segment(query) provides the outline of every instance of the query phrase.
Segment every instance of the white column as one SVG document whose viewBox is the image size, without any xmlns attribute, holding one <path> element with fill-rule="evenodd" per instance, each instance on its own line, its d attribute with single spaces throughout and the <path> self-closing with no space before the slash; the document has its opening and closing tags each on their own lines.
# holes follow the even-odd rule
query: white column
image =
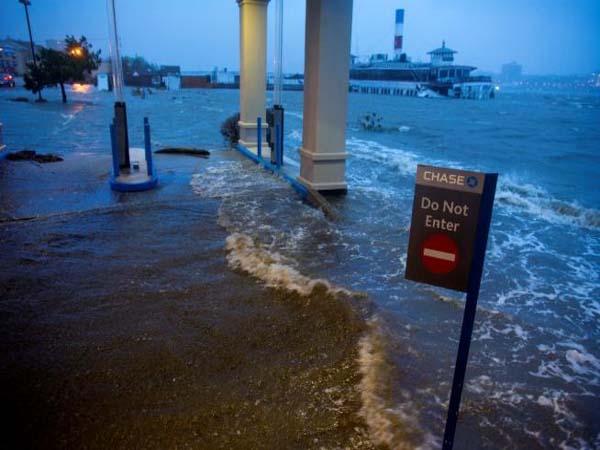
<svg viewBox="0 0 600 450">
<path fill-rule="evenodd" d="M 300 182 L 318 191 L 344 191 L 348 188 L 345 179 L 345 162 L 347 155 L 345 149 L 345 140 L 351 35 L 352 13 L 352 0 L 307 0 L 306 19 L 303 132 L 303 143 L 300 151 L 301 159 Z"/>
<path fill-rule="evenodd" d="M 267 40 L 267 7 L 270 0 L 237 0 L 240 10 L 240 119 L 239 123 L 240 131 L 240 138 L 239 143 L 255 153 L 257 146 L 257 117 L 262 117 L 262 152 L 264 158 L 268 158 L 270 154 L 268 145 L 266 143 L 266 132 L 267 128 L 265 111 L 266 107 L 265 93 L 266 89 L 266 62 Z"/>
</svg>

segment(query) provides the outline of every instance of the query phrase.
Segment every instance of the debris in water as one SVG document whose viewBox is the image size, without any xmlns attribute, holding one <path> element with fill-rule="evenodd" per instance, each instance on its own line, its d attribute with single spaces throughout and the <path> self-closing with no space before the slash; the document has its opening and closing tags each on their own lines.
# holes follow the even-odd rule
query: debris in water
<svg viewBox="0 0 600 450">
<path fill-rule="evenodd" d="M 220 131 L 223 136 L 230 144 L 236 144 L 239 140 L 239 127 L 240 113 L 236 113 L 225 120 L 221 125 Z"/>
<path fill-rule="evenodd" d="M 35 161 L 39 163 L 46 163 L 59 162 L 64 161 L 62 157 L 52 154 L 40 154 L 33 150 L 23 150 L 15 152 L 7 154 L 7 159 L 13 161 Z"/>
<path fill-rule="evenodd" d="M 207 157 L 211 154 L 208 150 L 192 148 L 184 147 L 166 147 L 168 148 L 163 148 L 156 151 L 153 153 L 162 154 L 169 154 L 188 155 L 202 157 Z"/>
</svg>

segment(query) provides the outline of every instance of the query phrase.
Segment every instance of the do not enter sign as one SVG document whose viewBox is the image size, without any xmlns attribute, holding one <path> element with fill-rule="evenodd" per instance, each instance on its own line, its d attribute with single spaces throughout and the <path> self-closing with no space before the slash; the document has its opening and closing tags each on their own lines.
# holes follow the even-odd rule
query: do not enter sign
<svg viewBox="0 0 600 450">
<path fill-rule="evenodd" d="M 477 242 L 486 239 L 493 200 L 493 191 L 490 196 L 488 192 L 495 189 L 496 174 L 490 174 L 419 165 L 417 169 L 417 173 L 406 270 L 406 278 L 412 280 L 467 292 L 472 265 L 483 259 L 483 253 L 476 255 Z"/>
<path fill-rule="evenodd" d="M 423 264 L 428 271 L 435 274 L 446 274 L 451 272 L 457 267 L 459 259 L 459 254 L 458 247 L 455 241 L 447 235 L 438 233 L 430 236 L 424 241 L 421 256 Z"/>
<path fill-rule="evenodd" d="M 497 175 L 418 165 L 405 276 L 411 280 L 467 292 L 464 315 L 444 436 L 442 450 L 452 450 L 474 321 L 495 191 Z"/>
</svg>

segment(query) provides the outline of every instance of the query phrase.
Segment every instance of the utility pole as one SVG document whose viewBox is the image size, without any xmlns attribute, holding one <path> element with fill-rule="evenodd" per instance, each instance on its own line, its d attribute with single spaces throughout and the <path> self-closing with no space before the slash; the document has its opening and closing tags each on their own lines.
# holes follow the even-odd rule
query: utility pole
<svg viewBox="0 0 600 450">
<path fill-rule="evenodd" d="M 17 0 L 24 5 L 25 10 L 28 29 L 32 56 L 33 64 L 37 73 L 37 60 L 35 52 L 31 29 L 30 20 L 28 12 L 28 7 L 31 3 L 30 0 Z M 39 90 L 38 91 L 38 103 L 43 101 L 41 94 L 41 89 L 38 85 Z"/>
<path fill-rule="evenodd" d="M 107 5 L 109 24 L 109 37 L 112 73 L 113 81 L 113 90 L 115 94 L 114 113 L 114 125 L 116 141 L 116 145 L 118 149 L 119 161 L 119 167 L 123 170 L 130 170 L 130 161 L 127 117 L 126 104 L 124 100 L 123 89 L 124 82 L 121 55 L 120 57 L 119 40 L 117 26 L 117 20 L 115 4 L 115 0 L 107 0 Z"/>
</svg>

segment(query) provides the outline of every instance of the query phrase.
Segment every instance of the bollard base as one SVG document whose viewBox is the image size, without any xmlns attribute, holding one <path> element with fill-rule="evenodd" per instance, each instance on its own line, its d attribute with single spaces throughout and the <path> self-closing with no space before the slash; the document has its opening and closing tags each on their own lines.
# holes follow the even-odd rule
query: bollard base
<svg viewBox="0 0 600 450">
<path fill-rule="evenodd" d="M 150 190 L 156 187 L 158 183 L 158 178 L 155 176 L 150 177 L 146 175 L 141 176 L 133 174 L 134 175 L 122 174 L 118 177 L 111 176 L 109 183 L 112 190 L 120 192 L 136 192 Z"/>
<path fill-rule="evenodd" d="M 136 148 L 130 148 L 129 153 L 132 166 L 128 169 L 121 170 L 119 176 L 111 175 L 109 182 L 112 190 L 120 192 L 136 192 L 149 190 L 155 188 L 158 183 L 158 178 L 155 174 L 151 175 L 147 175 L 147 170 L 144 149 Z"/>
</svg>

